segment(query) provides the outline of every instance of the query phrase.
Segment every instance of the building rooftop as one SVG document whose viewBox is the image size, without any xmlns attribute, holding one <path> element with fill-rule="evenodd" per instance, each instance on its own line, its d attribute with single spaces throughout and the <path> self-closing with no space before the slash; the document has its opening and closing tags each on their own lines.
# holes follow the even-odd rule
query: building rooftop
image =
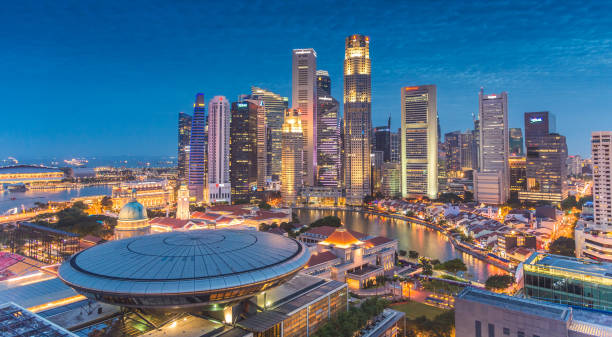
<svg viewBox="0 0 612 337">
<path fill-rule="evenodd" d="M 374 318 L 371 324 L 362 329 L 359 336 L 364 337 L 370 337 L 383 336 L 383 333 L 386 331 L 397 322 L 402 319 L 406 315 L 402 312 L 386 308 L 381 314 Z"/>
<path fill-rule="evenodd" d="M 525 261 L 525 265 L 528 265 L 540 267 L 544 267 L 561 270 L 579 272 L 577 273 L 612 279 L 612 263 L 599 262 L 588 259 L 582 259 L 564 256 L 540 253 L 535 253 L 530 258 Z"/>
<path fill-rule="evenodd" d="M 37 336 L 38 337 L 76 337 L 78 336 L 49 321 L 33 313 L 14 303 L 5 303 L 0 305 L 0 329 L 3 337 Z"/>
<path fill-rule="evenodd" d="M 74 290 L 66 285 L 59 278 L 54 278 L 52 279 L 16 287 L 10 288 L 0 291 L 0 303 L 13 302 L 26 308 L 28 308 L 78 295 Z"/>
<path fill-rule="evenodd" d="M 325 244 L 335 245 L 341 247 L 346 247 L 357 244 L 361 244 L 364 243 L 357 238 L 350 232 L 344 228 L 338 228 L 323 241 L 320 243 Z"/>
<path fill-rule="evenodd" d="M 138 221 L 147 219 L 147 212 L 146 208 L 135 199 L 133 199 L 124 205 L 121 209 L 119 213 L 118 220 L 121 221 Z"/>
<path fill-rule="evenodd" d="M 257 231 L 226 229 L 217 230 L 197 230 L 182 232 L 170 232 L 136 237 L 108 242 L 88 249 L 74 255 L 60 266 L 59 273 L 61 279 L 81 292 L 107 295 L 152 298 L 156 295 L 177 295 L 176 301 L 182 295 L 209 294 L 210 298 L 201 295 L 200 301 L 212 301 L 221 300 L 216 296 L 221 294 L 223 300 L 235 299 L 249 295 L 273 280 L 280 281 L 290 277 L 302 269 L 311 254 L 297 241 L 283 236 Z M 224 290 L 238 288 L 248 288 L 248 292 L 234 291 L 230 293 Z"/>
<path fill-rule="evenodd" d="M 306 267 L 310 267 L 314 266 L 331 261 L 338 259 L 339 261 L 339 257 L 338 257 L 333 253 L 329 251 L 324 251 L 322 252 L 313 252 L 306 266 Z"/>
<path fill-rule="evenodd" d="M 567 321 L 570 317 L 571 310 L 569 307 L 528 299 L 513 297 L 495 293 L 475 288 L 469 287 L 463 290 L 456 298 L 459 299 L 492 305 L 505 309 L 543 317 L 561 321 Z"/>
</svg>

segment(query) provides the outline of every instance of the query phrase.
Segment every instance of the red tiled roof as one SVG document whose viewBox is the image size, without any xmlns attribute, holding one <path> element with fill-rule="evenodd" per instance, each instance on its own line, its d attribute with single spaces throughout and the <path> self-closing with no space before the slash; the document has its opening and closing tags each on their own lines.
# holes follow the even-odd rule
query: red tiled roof
<svg viewBox="0 0 612 337">
<path fill-rule="evenodd" d="M 311 256 L 309 260 L 306 265 L 306 267 L 310 267 L 314 266 L 334 260 L 339 258 L 336 255 L 329 251 L 323 251 L 325 252 L 313 253 Z"/>
<path fill-rule="evenodd" d="M 381 245 L 394 241 L 393 239 L 387 238 L 385 237 L 379 236 L 368 240 L 366 242 L 367 247 L 369 248 Z"/>
<path fill-rule="evenodd" d="M 220 214 L 207 212 L 206 213 L 200 212 L 195 212 L 191 214 L 191 218 L 197 219 L 210 220 L 214 220 L 218 219 L 221 215 Z"/>
<path fill-rule="evenodd" d="M 189 223 L 189 220 L 184 220 L 167 217 L 158 217 L 153 219 L 148 223 L 152 224 L 156 224 L 160 225 L 169 226 L 175 229 L 182 228 Z"/>
<path fill-rule="evenodd" d="M 209 212 L 230 212 L 234 215 L 236 216 L 249 214 L 251 212 L 250 208 L 253 206 L 247 205 L 212 205 L 214 206 L 210 206 L 207 210 L 207 214 Z"/>
</svg>

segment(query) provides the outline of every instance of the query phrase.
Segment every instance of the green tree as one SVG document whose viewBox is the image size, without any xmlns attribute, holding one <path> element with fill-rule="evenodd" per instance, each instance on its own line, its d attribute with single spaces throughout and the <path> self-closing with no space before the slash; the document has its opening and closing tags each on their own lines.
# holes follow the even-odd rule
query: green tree
<svg viewBox="0 0 612 337">
<path fill-rule="evenodd" d="M 263 202 L 259 203 L 258 207 L 263 210 L 269 210 L 271 209 L 271 205 L 266 202 Z"/>
<path fill-rule="evenodd" d="M 103 209 L 107 210 L 111 209 L 113 205 L 112 198 L 108 196 L 104 196 L 101 200 L 101 205 Z"/>
<path fill-rule="evenodd" d="M 339 217 L 335 216 L 327 216 L 319 219 L 310 224 L 310 228 L 323 226 L 340 227 L 341 225 L 341 221 Z"/>
<path fill-rule="evenodd" d="M 552 254 L 574 257 L 575 255 L 575 243 L 574 239 L 566 237 L 559 237 L 549 245 L 549 252 Z"/>
<path fill-rule="evenodd" d="M 511 275 L 503 275 L 499 274 L 501 275 L 493 275 L 491 276 L 486 280 L 485 285 L 486 289 L 491 290 L 502 290 L 507 288 L 513 284 L 514 282 L 514 277 Z"/>
<path fill-rule="evenodd" d="M 470 202 L 474 201 L 474 199 L 473 192 L 469 191 L 465 191 L 464 194 L 463 201 L 466 202 Z"/>
<path fill-rule="evenodd" d="M 455 274 L 456 273 L 460 271 L 467 271 L 467 267 L 461 259 L 457 258 L 455 259 L 449 260 L 434 266 L 434 269 L 439 270 L 444 270 Z"/>
<path fill-rule="evenodd" d="M 409 252 L 409 258 L 414 259 L 418 259 L 419 257 L 419 253 L 417 251 L 411 250 Z"/>
<path fill-rule="evenodd" d="M 561 209 L 565 211 L 568 211 L 574 208 L 574 207 L 578 207 L 578 201 L 577 201 L 575 196 L 573 195 L 571 195 L 569 196 L 561 202 Z"/>
<path fill-rule="evenodd" d="M 81 201 L 76 201 L 78 202 L 73 203 L 72 208 L 78 208 L 82 210 L 86 210 L 88 207 L 85 203 Z"/>
</svg>

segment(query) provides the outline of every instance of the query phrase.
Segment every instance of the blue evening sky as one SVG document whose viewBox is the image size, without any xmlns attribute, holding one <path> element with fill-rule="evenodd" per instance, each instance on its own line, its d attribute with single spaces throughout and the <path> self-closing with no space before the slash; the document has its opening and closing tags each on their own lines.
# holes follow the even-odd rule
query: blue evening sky
<svg viewBox="0 0 612 337">
<path fill-rule="evenodd" d="M 291 95 L 291 49 L 312 47 L 318 52 L 318 68 L 328 70 L 332 77 L 333 95 L 341 101 L 344 37 L 356 33 L 369 34 L 371 41 L 373 104 L 372 113 L 373 125 L 384 124 L 390 114 L 397 128 L 400 114 L 400 87 L 435 83 L 438 87 L 438 108 L 443 132 L 472 127 L 472 113 L 477 111 L 477 94 L 481 85 L 488 94 L 507 90 L 509 95 L 510 127 L 523 127 L 522 114 L 526 111 L 548 110 L 557 115 L 557 132 L 567 136 L 570 154 L 590 155 L 589 140 L 591 130 L 612 130 L 612 1 L 370 1 L 176 1 L 5 1 L 0 12 L 0 159 L 6 157 L 104 155 L 172 155 L 176 154 L 177 112 L 190 112 L 195 92 L 204 92 L 208 100 L 215 95 L 225 95 L 231 101 L 257 84 L 286 96 Z"/>
</svg>

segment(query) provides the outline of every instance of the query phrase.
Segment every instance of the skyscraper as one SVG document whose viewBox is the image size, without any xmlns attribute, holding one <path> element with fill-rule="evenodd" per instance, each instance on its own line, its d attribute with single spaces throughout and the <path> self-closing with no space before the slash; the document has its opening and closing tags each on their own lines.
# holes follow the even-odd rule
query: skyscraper
<svg viewBox="0 0 612 337">
<path fill-rule="evenodd" d="M 266 116 L 267 132 L 267 138 L 266 142 L 267 148 L 267 157 L 266 170 L 272 181 L 277 181 L 280 179 L 281 167 L 281 141 L 282 127 L 285 111 L 288 107 L 288 98 L 262 88 L 253 86 L 251 89 L 251 98 L 263 102 Z"/>
<path fill-rule="evenodd" d="M 282 159 L 281 182 L 281 196 L 284 203 L 288 205 L 296 205 L 299 191 L 303 184 L 303 129 L 301 123 L 301 111 L 295 109 L 286 109 L 285 118 L 282 130 Z"/>
<path fill-rule="evenodd" d="M 178 219 L 185 220 L 190 218 L 189 203 L 189 192 L 186 185 L 181 184 L 178 191 L 177 202 L 176 218 Z"/>
<path fill-rule="evenodd" d="M 435 85 L 422 85 L 402 88 L 401 97 L 401 161 L 402 197 L 419 196 L 426 196 L 430 198 L 437 198 L 438 190 L 438 137 L 437 98 Z"/>
<path fill-rule="evenodd" d="M 301 112 L 302 128 L 304 132 L 303 142 L 304 148 L 304 167 L 303 171 L 304 177 L 304 184 L 310 186 L 314 186 L 315 182 L 317 162 L 317 129 L 317 99 L 316 62 L 317 54 L 312 48 L 306 49 L 294 49 L 292 59 L 292 107 L 297 109 Z"/>
<path fill-rule="evenodd" d="M 224 96 L 215 96 L 209 103 L 208 130 L 208 203 L 226 202 L 231 203 L 231 192 L 229 170 L 230 124 L 230 104 Z"/>
<path fill-rule="evenodd" d="M 479 143 L 479 170 L 474 176 L 474 183 L 475 197 L 477 201 L 492 204 L 502 204 L 508 199 L 509 193 L 509 176 L 508 151 L 509 147 L 508 124 L 508 102 L 506 93 L 485 95 L 482 88 L 479 94 L 479 126 L 480 132 Z"/>
<path fill-rule="evenodd" d="M 592 133 L 591 143 L 592 147 L 593 169 L 593 186 L 594 222 L 596 226 L 600 228 L 603 232 L 608 233 L 612 231 L 612 189 L 610 186 L 612 179 L 612 131 L 596 131 Z M 609 251 L 610 245 L 607 246 Z"/>
<path fill-rule="evenodd" d="M 519 157 L 524 155 L 523 146 L 523 139 L 522 132 L 521 128 L 510 128 L 509 131 L 509 151 L 511 156 L 517 156 Z"/>
<path fill-rule="evenodd" d="M 383 154 L 383 162 L 391 162 L 391 131 L 390 126 L 391 122 L 391 118 L 389 116 L 387 125 L 375 127 L 373 130 L 373 139 L 372 137 L 373 147 L 374 151 L 381 151 Z"/>
<path fill-rule="evenodd" d="M 401 129 L 397 129 L 399 130 L 396 132 L 391 132 L 390 135 L 390 162 L 395 163 L 400 163 L 401 154 L 400 147 L 401 139 L 400 135 L 401 133 Z"/>
<path fill-rule="evenodd" d="M 519 193 L 526 190 L 526 161 L 525 157 L 509 156 L 510 182 L 510 199 L 518 200 Z"/>
<path fill-rule="evenodd" d="M 339 113 L 339 102 L 331 96 L 331 81 L 328 72 L 323 70 L 317 70 L 317 104 L 316 108 L 317 114 L 317 184 L 321 186 L 339 187 L 340 169 L 340 136 Z"/>
<path fill-rule="evenodd" d="M 567 181 L 566 183 L 567 169 L 566 165 L 567 157 L 567 147 L 565 137 L 555 133 L 554 116 L 547 111 L 541 112 L 528 112 L 524 114 L 525 126 L 525 141 L 527 150 L 526 154 L 526 178 L 527 184 L 526 191 L 519 192 L 519 200 L 540 201 L 561 202 L 567 195 Z"/>
<path fill-rule="evenodd" d="M 346 203 L 351 204 L 361 204 L 365 196 L 369 193 L 371 181 L 370 176 L 371 167 L 370 160 L 371 107 L 371 62 L 369 52 L 369 37 L 356 34 L 347 37 L 345 43 L 344 76 L 344 134 L 343 138 L 344 154 L 344 180 L 346 191 Z"/>
<path fill-rule="evenodd" d="M 257 180 L 258 176 L 257 167 L 257 117 L 260 106 L 253 101 L 232 102 L 231 111 L 232 116 L 230 123 L 231 142 L 230 143 L 230 179 L 232 198 L 233 202 L 246 202 L 250 201 L 250 193 L 257 188 Z"/>
<path fill-rule="evenodd" d="M 177 174 L 179 181 L 183 181 L 188 179 L 189 171 L 189 150 L 191 130 L 192 117 L 188 114 L 180 112 L 178 118 L 178 157 L 177 155 L 178 163 Z"/>
<path fill-rule="evenodd" d="M 454 177 L 458 176 L 461 170 L 461 144 L 460 139 L 461 131 L 454 131 L 444 134 L 444 140 L 446 163 L 446 172 L 450 177 Z"/>
<path fill-rule="evenodd" d="M 194 105 L 194 111 L 192 119 L 191 135 L 190 139 L 189 166 L 189 178 L 188 187 L 190 192 L 190 196 L 194 197 L 199 202 L 203 201 L 206 180 L 207 162 L 207 136 L 208 132 L 207 127 L 206 105 L 204 99 L 204 95 L 198 92 Z"/>
<path fill-rule="evenodd" d="M 459 138 L 460 152 L 460 166 L 462 171 L 466 171 L 474 169 L 474 155 L 475 157 L 474 148 L 474 144 L 473 133 L 469 129 L 466 133 L 461 133 Z"/>
</svg>

